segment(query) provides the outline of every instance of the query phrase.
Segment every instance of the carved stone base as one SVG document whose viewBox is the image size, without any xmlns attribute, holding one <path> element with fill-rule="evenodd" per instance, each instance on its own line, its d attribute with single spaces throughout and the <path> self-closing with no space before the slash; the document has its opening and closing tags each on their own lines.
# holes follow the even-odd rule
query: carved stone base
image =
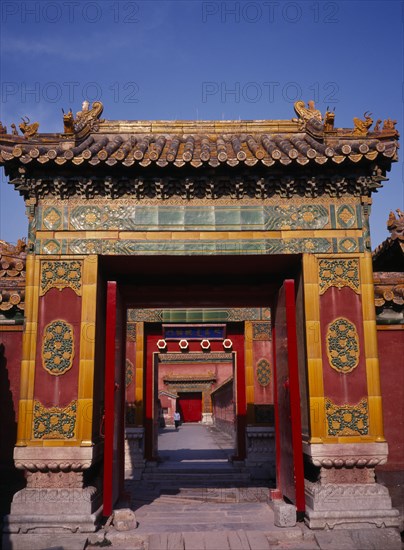
<svg viewBox="0 0 404 550">
<path fill-rule="evenodd" d="M 14 452 L 15 466 L 24 471 L 28 486 L 16 493 L 13 498 L 9 515 L 4 518 L 3 527 L 3 543 L 7 545 L 12 541 L 11 548 L 24 548 L 27 534 L 36 538 L 39 546 L 42 535 L 47 539 L 48 535 L 55 534 L 64 535 L 95 532 L 102 512 L 102 494 L 93 486 L 84 487 L 83 471 L 100 459 L 102 445 L 87 447 L 60 447 L 56 446 L 38 447 L 15 447 Z"/>
<path fill-rule="evenodd" d="M 335 529 L 374 527 L 399 527 L 399 512 L 392 508 L 391 499 L 387 488 L 377 483 L 344 483 L 336 484 L 331 483 L 323 484 L 319 482 L 315 483 L 305 480 L 306 506 L 306 524 L 313 529 Z"/>
<path fill-rule="evenodd" d="M 137 428 L 125 428 L 125 478 L 129 479 L 140 480 L 145 466 L 144 452 L 143 448 L 144 434 L 144 428 L 141 427 Z"/>
<path fill-rule="evenodd" d="M 4 518 L 3 533 L 30 533 L 34 534 L 45 533 L 83 533 L 94 532 L 102 511 L 102 502 L 101 495 L 95 487 L 79 488 L 26 488 L 16 493 L 12 501 L 10 514 Z"/>
<path fill-rule="evenodd" d="M 213 423 L 213 417 L 212 413 L 202 413 L 202 424 L 208 425 L 212 425 Z"/>
<path fill-rule="evenodd" d="M 247 427 L 246 431 L 247 445 L 247 456 L 245 462 L 247 468 L 251 475 L 252 479 L 275 479 L 275 447 L 274 428 L 268 427 Z"/>
</svg>

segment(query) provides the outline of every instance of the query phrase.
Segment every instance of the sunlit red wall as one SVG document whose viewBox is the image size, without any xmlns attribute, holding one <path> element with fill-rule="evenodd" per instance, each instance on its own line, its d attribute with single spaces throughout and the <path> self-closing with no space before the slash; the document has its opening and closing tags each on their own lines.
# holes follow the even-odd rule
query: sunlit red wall
<svg viewBox="0 0 404 550">
<path fill-rule="evenodd" d="M 12 467 L 13 463 L 13 450 L 16 440 L 16 434 L 18 415 L 18 405 L 20 389 L 20 373 L 22 350 L 22 326 L 20 331 L 0 331 L 0 469 Z"/>
<path fill-rule="evenodd" d="M 404 349 L 404 330 L 377 330 L 379 354 L 381 383 L 382 394 L 385 437 L 389 446 L 389 455 L 387 464 L 382 467 L 383 469 L 396 470 L 404 470 L 404 371 L 403 367 Z"/>
</svg>

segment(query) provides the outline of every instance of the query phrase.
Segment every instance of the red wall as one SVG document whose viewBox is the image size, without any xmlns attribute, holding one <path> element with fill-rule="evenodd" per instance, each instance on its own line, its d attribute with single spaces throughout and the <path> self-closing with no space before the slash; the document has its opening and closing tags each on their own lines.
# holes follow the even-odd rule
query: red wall
<svg viewBox="0 0 404 550">
<path fill-rule="evenodd" d="M 9 513 L 9 508 L 13 493 L 18 489 L 22 487 L 24 482 L 22 472 L 14 469 L 13 453 L 17 432 L 18 405 L 20 390 L 20 373 L 22 350 L 22 326 L 20 331 L 0 331 L 0 515 Z"/>
<path fill-rule="evenodd" d="M 404 347 L 404 330 L 377 330 L 380 366 L 381 386 L 383 401 L 383 409 L 385 436 L 389 446 L 389 454 L 388 463 L 381 468 L 385 469 L 394 470 L 404 469 L 404 371 L 403 367 Z"/>
<path fill-rule="evenodd" d="M 212 394 L 214 424 L 219 428 L 231 434 L 234 434 L 235 428 L 234 392 L 233 380 Z"/>
<path fill-rule="evenodd" d="M 43 406 L 48 407 L 56 406 L 61 407 L 67 406 L 72 400 L 77 399 L 80 349 L 81 297 L 77 296 L 71 288 L 65 288 L 61 291 L 52 287 L 39 301 L 38 331 L 37 340 L 34 398 L 41 402 Z M 74 352 L 72 368 L 64 373 L 63 376 L 55 376 L 46 371 L 42 365 L 42 353 L 43 333 L 46 325 L 57 319 L 61 319 L 73 325 L 74 341 Z"/>
</svg>

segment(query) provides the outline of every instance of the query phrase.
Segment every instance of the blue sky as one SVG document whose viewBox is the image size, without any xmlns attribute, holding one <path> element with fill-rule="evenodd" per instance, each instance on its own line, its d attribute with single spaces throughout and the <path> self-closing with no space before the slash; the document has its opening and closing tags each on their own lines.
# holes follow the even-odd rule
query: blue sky
<svg viewBox="0 0 404 550">
<path fill-rule="evenodd" d="M 352 127 L 352 119 L 370 110 L 374 119 L 396 118 L 398 131 L 403 134 L 403 36 L 404 4 L 400 1 L 238 1 L 91 1 L 81 0 L 3 1 L 1 7 L 0 67 L 1 71 L 0 120 L 8 126 L 25 115 L 40 123 L 40 132 L 62 131 L 61 108 L 79 111 L 83 98 L 103 100 L 105 119 L 288 119 L 294 116 L 293 104 L 296 99 L 315 99 L 317 107 L 324 112 L 328 106 L 336 109 L 336 126 Z M 373 248 L 388 236 L 385 226 L 390 209 L 404 208 L 404 174 L 402 157 L 394 164 L 384 188 L 375 195 L 370 222 Z M 14 242 L 28 232 L 23 203 L 2 172 L 0 184 L 0 238 Z"/>
</svg>

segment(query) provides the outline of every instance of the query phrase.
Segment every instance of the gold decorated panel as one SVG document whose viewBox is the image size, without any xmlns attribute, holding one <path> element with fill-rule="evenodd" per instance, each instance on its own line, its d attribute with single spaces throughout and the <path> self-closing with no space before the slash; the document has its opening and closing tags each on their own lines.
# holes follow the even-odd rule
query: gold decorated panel
<svg viewBox="0 0 404 550">
<path fill-rule="evenodd" d="M 252 322 L 252 339 L 255 341 L 271 341 L 271 323 L 263 321 L 261 322 Z"/>
<path fill-rule="evenodd" d="M 326 337 L 326 347 L 328 360 L 331 367 L 340 373 L 348 373 L 358 366 L 360 349 L 359 340 L 359 336 L 355 324 L 343 317 L 338 317 L 328 325 Z"/>
<path fill-rule="evenodd" d="M 80 296 L 82 291 L 82 278 L 83 262 L 80 260 L 43 260 L 41 264 L 40 293 L 41 297 L 43 295 L 52 288 L 56 288 L 61 291 L 64 288 L 71 288 L 76 294 Z"/>
<path fill-rule="evenodd" d="M 324 294 L 331 286 L 340 289 L 344 287 L 348 287 L 358 294 L 360 293 L 360 284 L 359 261 L 356 259 L 319 259 L 319 284 L 320 294 Z"/>
<path fill-rule="evenodd" d="M 53 407 L 47 408 L 43 406 L 41 402 L 35 400 L 33 410 L 33 438 L 37 440 L 54 439 L 65 439 L 70 440 L 75 438 L 77 411 L 77 401 L 73 401 L 65 407 Z"/>
<path fill-rule="evenodd" d="M 327 432 L 328 436 L 365 436 L 369 434 L 369 421 L 368 402 L 367 398 L 363 398 L 359 403 L 353 405 L 349 404 L 337 405 L 327 398 L 325 400 L 325 408 L 327 427 Z"/>
<path fill-rule="evenodd" d="M 74 355 L 74 336 L 73 325 L 63 320 L 59 319 L 53 321 L 47 325 L 44 329 L 42 344 L 42 360 L 43 368 L 50 374 L 56 376 L 62 375 L 72 368 Z"/>
</svg>

